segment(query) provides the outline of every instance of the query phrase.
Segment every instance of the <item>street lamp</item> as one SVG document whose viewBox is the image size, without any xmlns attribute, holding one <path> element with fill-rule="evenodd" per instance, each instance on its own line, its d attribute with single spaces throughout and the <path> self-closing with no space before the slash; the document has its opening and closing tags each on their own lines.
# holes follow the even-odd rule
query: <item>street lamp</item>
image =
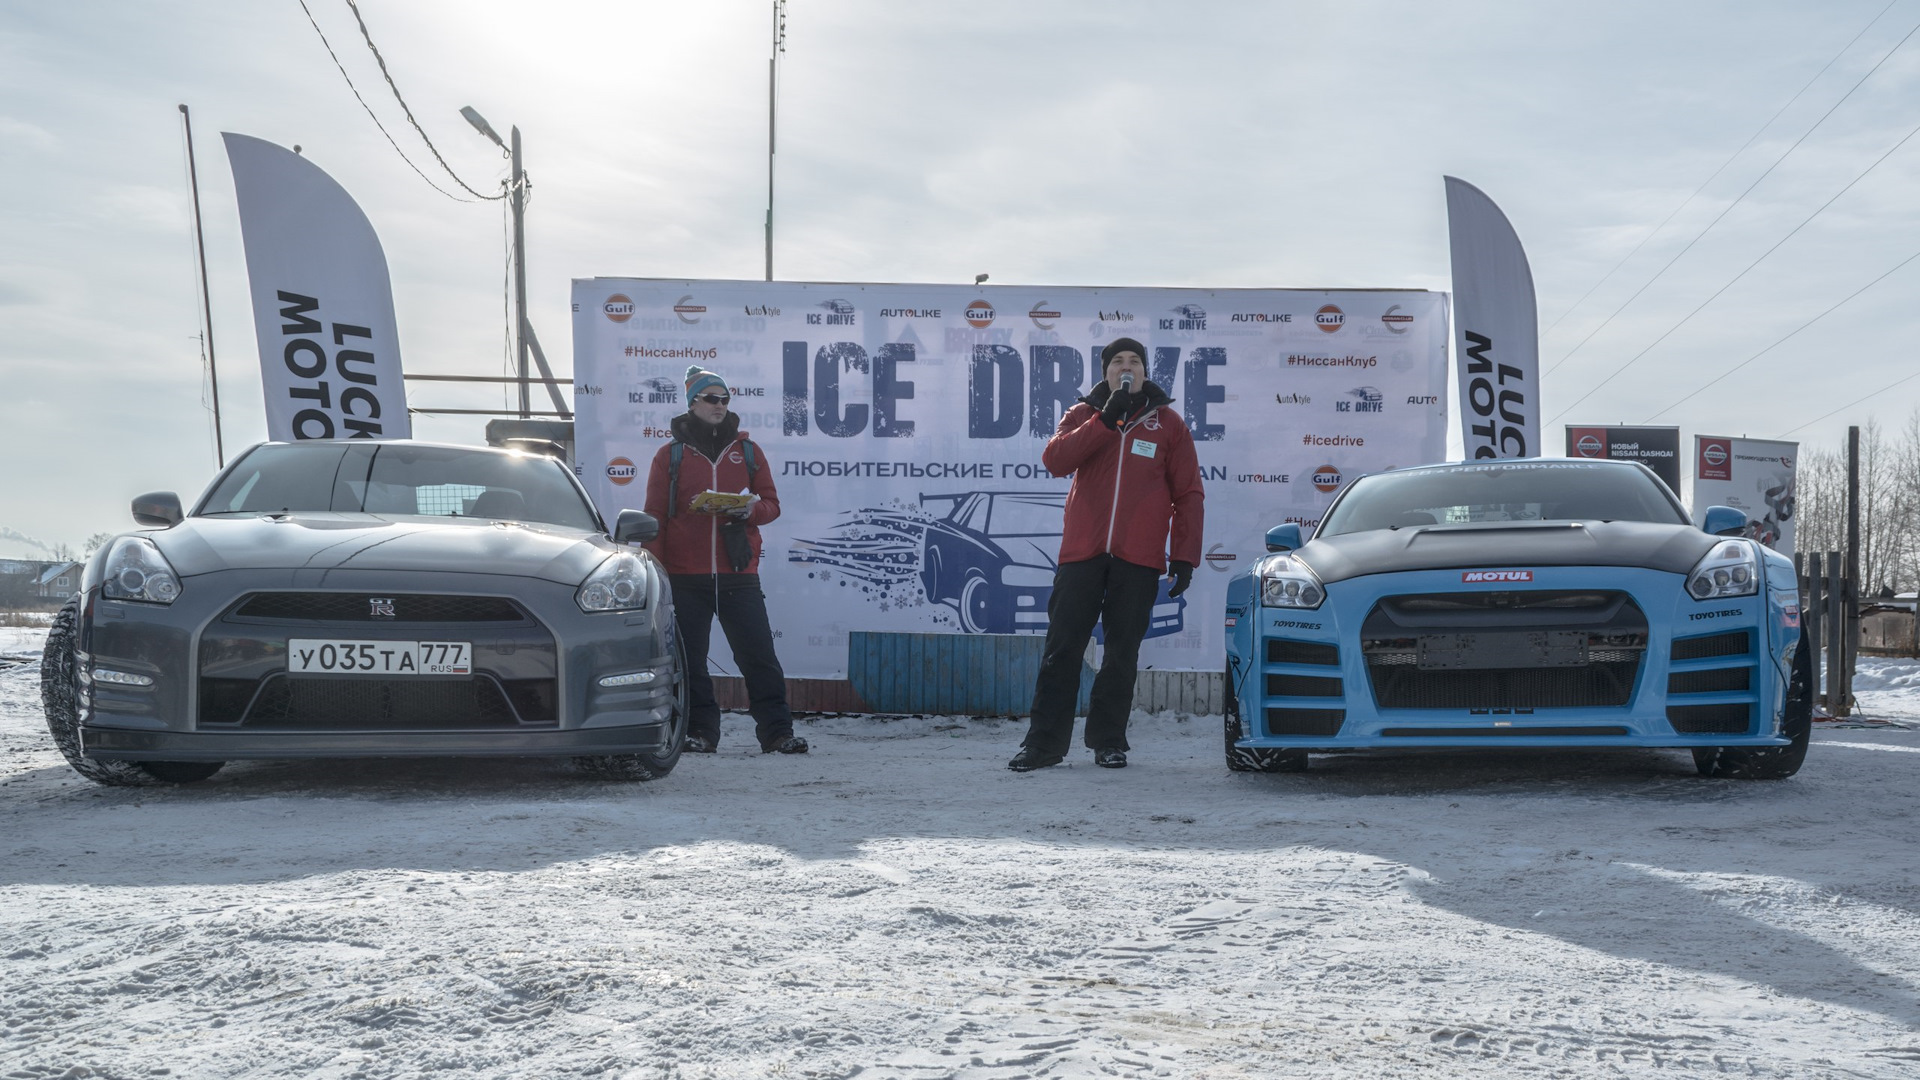
<svg viewBox="0 0 1920 1080">
<path fill-rule="evenodd" d="M 526 299 L 524 245 L 525 176 L 522 166 L 521 141 L 517 126 L 510 127 L 511 143 L 510 147 L 473 107 L 460 108 L 461 115 L 481 134 L 505 151 L 512 161 L 509 200 L 512 215 L 515 318 L 515 351 L 519 388 L 519 410 L 522 420 L 530 417 L 528 354 L 529 326 L 526 315 Z M 543 359 L 541 366 L 543 374 L 549 374 Z"/>
</svg>

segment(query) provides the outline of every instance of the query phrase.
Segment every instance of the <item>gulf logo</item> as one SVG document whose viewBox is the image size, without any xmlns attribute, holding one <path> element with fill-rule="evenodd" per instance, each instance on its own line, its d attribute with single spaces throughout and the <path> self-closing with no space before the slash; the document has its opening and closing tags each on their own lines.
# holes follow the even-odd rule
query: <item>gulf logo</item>
<svg viewBox="0 0 1920 1080">
<path fill-rule="evenodd" d="M 1326 304 L 1316 311 L 1314 318 L 1319 329 L 1327 333 L 1335 333 L 1343 327 L 1345 319 L 1344 313 L 1338 306 L 1331 304 Z"/>
<path fill-rule="evenodd" d="M 603 305 L 603 313 L 612 321 L 616 323 L 625 323 L 631 318 L 634 312 L 634 304 L 628 296 L 621 294 L 615 294 L 608 297 Z"/>
<path fill-rule="evenodd" d="M 1329 464 L 1321 467 L 1312 474 L 1311 481 L 1314 487 L 1321 492 L 1332 492 L 1338 490 L 1342 482 L 1342 474 L 1336 466 Z"/>
<path fill-rule="evenodd" d="M 625 457 L 615 457 L 609 461 L 606 467 L 606 475 L 609 481 L 616 486 L 624 486 L 630 484 L 635 478 L 637 474 L 637 468 L 631 460 Z"/>
<path fill-rule="evenodd" d="M 964 317 L 969 324 L 976 328 L 988 328 L 995 319 L 996 313 L 993 307 L 983 299 L 969 304 L 965 310 Z"/>
<path fill-rule="evenodd" d="M 1529 582 L 1533 581 L 1533 572 L 1529 570 L 1481 570 L 1462 572 L 1462 583 L 1490 583 Z"/>
</svg>

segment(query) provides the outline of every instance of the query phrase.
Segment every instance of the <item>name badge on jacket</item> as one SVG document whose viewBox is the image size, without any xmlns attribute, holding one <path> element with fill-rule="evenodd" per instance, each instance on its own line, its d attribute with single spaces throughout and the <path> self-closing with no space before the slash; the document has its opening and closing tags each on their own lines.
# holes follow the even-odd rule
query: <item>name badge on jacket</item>
<svg viewBox="0 0 1920 1080">
<path fill-rule="evenodd" d="M 1151 458 L 1155 457 L 1157 452 L 1157 444 L 1148 440 L 1135 438 L 1132 443 L 1131 453 L 1140 456 Z"/>
</svg>

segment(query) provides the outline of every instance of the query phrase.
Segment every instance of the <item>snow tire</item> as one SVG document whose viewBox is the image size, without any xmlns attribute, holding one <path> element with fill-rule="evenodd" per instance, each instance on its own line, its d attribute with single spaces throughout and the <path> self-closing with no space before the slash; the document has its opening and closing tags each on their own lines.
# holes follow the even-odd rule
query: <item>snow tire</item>
<svg viewBox="0 0 1920 1080">
<path fill-rule="evenodd" d="M 1223 710 L 1226 765 L 1230 771 L 1274 773 L 1303 772 L 1308 769 L 1308 753 L 1304 750 L 1241 747 L 1236 745 L 1243 733 L 1239 704 L 1229 663 L 1224 684 L 1224 701 Z"/>
<path fill-rule="evenodd" d="M 1694 749 L 1693 755 L 1700 776 L 1739 779 L 1784 779 L 1795 775 L 1803 764 L 1810 741 L 1812 718 L 1812 668 L 1806 637 L 1802 634 L 1795 651 L 1785 706 L 1784 730 L 1791 741 L 1787 746 L 1750 749 L 1718 747 Z"/>
<path fill-rule="evenodd" d="M 77 632 L 80 598 L 76 596 L 57 612 L 47 637 L 41 668 L 41 693 L 44 715 L 55 745 L 73 769 L 87 779 L 106 786 L 138 786 L 151 783 L 155 779 L 133 762 L 97 760 L 86 756 L 81 751 L 80 728 L 81 724 Z"/>
</svg>

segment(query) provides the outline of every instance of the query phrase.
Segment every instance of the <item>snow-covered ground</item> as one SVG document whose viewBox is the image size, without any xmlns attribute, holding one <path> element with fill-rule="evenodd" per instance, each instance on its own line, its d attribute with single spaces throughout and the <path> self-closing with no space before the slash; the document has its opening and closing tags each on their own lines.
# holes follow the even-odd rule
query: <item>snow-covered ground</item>
<svg viewBox="0 0 1920 1080">
<path fill-rule="evenodd" d="M 1710 1075 L 1909 1078 L 1920 1073 L 1920 729 L 1822 728 L 1801 775 L 1776 783 L 1699 780 L 1684 753 L 1445 752 L 1320 756 L 1305 776 L 1230 775 L 1221 765 L 1218 718 L 1135 717 L 1133 768 L 1099 771 L 1087 759 L 1026 776 L 1004 771 L 1022 726 L 961 718 L 827 718 L 803 726 L 816 752 L 797 758 L 753 754 L 747 720 L 730 717 L 726 747 L 646 786 L 587 781 L 558 761 L 241 763 L 191 788 L 100 789 L 71 774 L 44 735 L 33 662 L 0 672 L 0 1077 L 1038 1077 L 1549 1077 Z M 1920 663 L 1866 660 L 1859 685 L 1866 714 L 1920 722 Z M 0 655 L 37 652 L 41 630 L 0 629 Z"/>
</svg>

